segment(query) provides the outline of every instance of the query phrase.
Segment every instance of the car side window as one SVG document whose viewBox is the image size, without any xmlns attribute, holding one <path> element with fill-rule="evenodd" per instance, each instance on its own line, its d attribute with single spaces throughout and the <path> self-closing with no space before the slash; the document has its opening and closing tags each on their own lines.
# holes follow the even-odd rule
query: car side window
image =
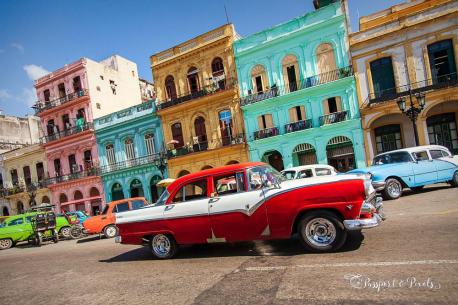
<svg viewBox="0 0 458 305">
<path fill-rule="evenodd" d="M 219 195 L 223 195 L 246 191 L 245 190 L 244 176 L 243 173 L 231 174 L 227 174 L 223 176 L 218 176 L 214 178 L 214 182 L 215 192 Z"/>
<path fill-rule="evenodd" d="M 441 150 L 430 150 L 430 154 L 432 159 L 438 159 L 443 157 L 444 155 L 443 156 L 443 151 Z"/>
<path fill-rule="evenodd" d="M 133 200 L 135 201 L 131 201 L 131 204 L 132 210 L 136 210 L 141 208 L 145 206 L 145 203 L 141 200 Z"/>
<path fill-rule="evenodd" d="M 195 200 L 202 199 L 207 197 L 207 181 L 206 179 L 202 179 L 200 180 L 194 181 L 187 184 L 182 187 L 181 188 L 175 195 L 172 201 L 175 203 L 184 202 Z"/>
<path fill-rule="evenodd" d="M 26 219 L 26 223 L 31 223 L 35 217 L 36 216 L 27 216 Z"/>
<path fill-rule="evenodd" d="M 12 226 L 17 225 L 25 223 L 24 222 L 23 218 L 19 218 L 14 220 L 13 220 L 8 223 L 8 226 Z"/>
<path fill-rule="evenodd" d="M 426 151 L 420 151 L 418 152 L 413 152 L 413 157 L 414 155 L 415 160 L 420 161 L 422 161 L 429 160 L 429 159 L 428 155 Z"/>
<path fill-rule="evenodd" d="M 331 175 L 331 170 L 326 168 L 317 168 L 315 169 L 316 173 L 316 176 L 320 176 Z"/>
<path fill-rule="evenodd" d="M 295 176 L 296 172 L 294 171 L 283 171 L 281 174 L 286 180 L 290 180 L 295 178 Z M 297 176 L 300 177 L 300 175 Z"/>
<path fill-rule="evenodd" d="M 129 210 L 129 207 L 128 202 L 122 202 L 124 203 L 120 203 L 115 206 L 113 210 L 113 213 L 117 213 L 124 212 Z"/>
<path fill-rule="evenodd" d="M 313 171 L 310 169 L 305 169 L 307 170 L 303 170 L 299 171 L 298 176 L 296 177 L 301 178 L 306 178 L 313 177 Z"/>
</svg>

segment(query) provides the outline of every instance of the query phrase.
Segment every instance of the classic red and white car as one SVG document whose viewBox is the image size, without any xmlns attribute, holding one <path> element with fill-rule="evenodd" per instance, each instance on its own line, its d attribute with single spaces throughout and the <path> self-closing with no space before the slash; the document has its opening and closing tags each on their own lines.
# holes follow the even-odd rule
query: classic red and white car
<svg viewBox="0 0 458 305">
<path fill-rule="evenodd" d="M 337 251 L 347 240 L 347 231 L 375 227 L 384 219 L 381 198 L 377 197 L 370 180 L 367 176 L 345 175 L 318 177 L 312 180 L 303 179 L 284 181 L 279 173 L 267 164 L 259 162 L 249 162 L 210 169 L 180 177 L 167 187 L 155 205 L 117 215 L 116 224 L 120 232 L 115 241 L 125 244 L 148 244 L 154 257 L 162 259 L 173 257 L 179 245 L 219 242 L 230 242 L 273 239 L 286 239 L 297 233 L 304 246 L 315 252 Z"/>
</svg>

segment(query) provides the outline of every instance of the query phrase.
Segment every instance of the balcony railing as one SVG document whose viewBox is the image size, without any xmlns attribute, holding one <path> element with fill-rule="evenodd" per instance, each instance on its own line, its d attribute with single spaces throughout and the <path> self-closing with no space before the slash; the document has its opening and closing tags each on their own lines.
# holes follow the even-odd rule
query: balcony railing
<svg viewBox="0 0 458 305">
<path fill-rule="evenodd" d="M 340 112 L 336 112 L 325 115 L 320 117 L 320 126 L 346 121 L 348 118 L 347 119 L 348 112 L 346 111 L 342 111 Z"/>
<path fill-rule="evenodd" d="M 436 77 L 432 79 L 425 80 L 407 85 L 397 87 L 379 91 L 374 93 L 370 93 L 364 102 L 363 106 L 377 104 L 381 103 L 395 100 L 401 97 L 407 96 L 410 94 L 414 95 L 421 92 L 425 92 L 433 90 L 438 90 L 456 86 L 458 85 L 458 78 L 457 73 L 453 73 L 445 75 Z"/>
<path fill-rule="evenodd" d="M 86 88 L 82 90 L 76 91 L 65 96 L 54 100 L 52 101 L 39 101 L 31 108 L 35 108 L 35 113 L 38 114 L 44 111 L 48 110 L 66 103 L 80 97 L 87 96 L 88 96 L 89 92 Z"/>
<path fill-rule="evenodd" d="M 88 122 L 80 126 L 75 126 L 71 128 L 67 129 L 64 130 L 41 138 L 41 142 L 42 144 L 51 142 L 55 140 L 59 139 L 72 135 L 80 133 L 87 130 L 92 130 L 94 129 L 94 125 L 92 122 Z"/>
<path fill-rule="evenodd" d="M 353 70 L 352 66 L 348 66 L 342 68 L 306 78 L 297 82 L 290 83 L 283 86 L 276 86 L 275 84 L 270 88 L 262 92 L 247 95 L 249 96 L 241 97 L 240 100 L 241 106 L 245 106 L 247 105 L 256 103 L 260 101 L 287 94 L 297 91 L 327 83 L 348 77 L 353 75 Z"/>
<path fill-rule="evenodd" d="M 188 91 L 165 102 L 161 102 L 158 106 L 159 109 L 163 109 L 171 107 L 185 102 L 224 91 L 229 89 L 233 89 L 237 83 L 235 79 L 230 78 L 226 78 L 221 80 L 217 82 L 212 83 L 203 87 L 196 91 L 192 92 Z"/>
<path fill-rule="evenodd" d="M 291 123 L 286 124 L 285 127 L 285 133 L 288 133 L 303 130 L 308 129 L 313 127 L 312 120 L 310 119 L 306 120 L 303 120 Z"/>
<path fill-rule="evenodd" d="M 151 154 L 153 155 L 149 155 L 140 157 L 133 159 L 123 161 L 112 164 L 105 165 L 100 167 L 100 174 L 103 174 L 116 171 L 130 168 L 138 166 L 143 165 L 154 163 L 154 164 L 159 165 L 161 160 L 159 159 L 162 157 L 161 154 Z"/>
<path fill-rule="evenodd" d="M 262 129 L 264 130 L 259 130 L 254 132 L 254 138 L 255 140 L 262 139 L 279 135 L 279 129 L 276 127 L 271 127 L 273 128 Z"/>
<path fill-rule="evenodd" d="M 231 135 L 225 136 L 221 138 L 210 141 L 210 142 L 205 139 L 193 138 L 191 140 L 188 144 L 182 147 L 170 149 L 167 150 L 167 157 L 170 158 L 176 157 L 184 155 L 191 153 L 209 150 L 238 144 L 245 143 L 245 136 L 242 132 L 241 134 L 237 134 L 232 136 Z"/>
<path fill-rule="evenodd" d="M 63 182 L 75 180 L 87 177 L 95 176 L 99 176 L 99 171 L 97 167 L 93 167 L 89 169 L 88 170 L 76 172 L 64 175 L 62 175 L 46 179 L 43 182 L 43 186 L 47 186 Z"/>
<path fill-rule="evenodd" d="M 41 180 L 32 182 L 25 184 L 19 184 L 12 186 L 14 187 L 5 188 L 1 187 L 0 190 L 0 198 L 5 198 L 3 197 L 9 196 L 27 191 L 29 191 L 43 188 L 45 187 L 44 180 L 44 179 Z"/>
</svg>

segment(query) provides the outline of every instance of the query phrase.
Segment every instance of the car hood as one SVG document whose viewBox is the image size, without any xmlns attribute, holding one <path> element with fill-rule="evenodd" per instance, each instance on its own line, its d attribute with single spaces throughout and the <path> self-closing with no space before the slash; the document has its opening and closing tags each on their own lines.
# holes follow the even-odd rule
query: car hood
<svg viewBox="0 0 458 305">
<path fill-rule="evenodd" d="M 397 167 L 402 166 L 408 164 L 406 163 L 394 163 L 390 164 L 387 164 L 375 165 L 364 168 L 356 169 L 346 172 L 349 174 L 359 174 L 371 172 L 371 173 L 378 172 L 379 172 L 392 169 L 393 167 Z"/>
</svg>

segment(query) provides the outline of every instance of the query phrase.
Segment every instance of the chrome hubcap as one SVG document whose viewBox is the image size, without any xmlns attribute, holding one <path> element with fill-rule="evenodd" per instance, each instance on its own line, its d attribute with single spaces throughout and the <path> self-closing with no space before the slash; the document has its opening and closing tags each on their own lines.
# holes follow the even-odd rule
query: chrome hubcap
<svg viewBox="0 0 458 305">
<path fill-rule="evenodd" d="M 63 228 L 61 231 L 62 235 L 66 237 L 70 236 L 70 228 Z"/>
<path fill-rule="evenodd" d="M 305 229 L 305 234 L 308 241 L 313 245 L 319 247 L 324 247 L 329 245 L 335 240 L 336 236 L 336 229 L 333 223 L 327 219 L 321 218 L 315 218 L 308 222 Z"/>
<path fill-rule="evenodd" d="M 164 257 L 169 253 L 171 248 L 171 244 L 169 238 L 164 235 L 160 234 L 155 236 L 154 237 L 152 241 L 152 248 L 155 254 L 159 257 Z"/>
<path fill-rule="evenodd" d="M 114 237 L 116 233 L 116 229 L 113 227 L 108 227 L 106 231 L 108 236 L 110 237 Z"/>
<path fill-rule="evenodd" d="M 400 194 L 401 190 L 401 186 L 396 182 L 391 182 L 388 186 L 388 190 L 389 194 L 393 197 L 398 197 Z"/>
<path fill-rule="evenodd" d="M 0 247 L 2 248 L 6 248 L 10 246 L 11 241 L 9 240 L 3 239 L 5 240 L 0 240 Z"/>
</svg>

